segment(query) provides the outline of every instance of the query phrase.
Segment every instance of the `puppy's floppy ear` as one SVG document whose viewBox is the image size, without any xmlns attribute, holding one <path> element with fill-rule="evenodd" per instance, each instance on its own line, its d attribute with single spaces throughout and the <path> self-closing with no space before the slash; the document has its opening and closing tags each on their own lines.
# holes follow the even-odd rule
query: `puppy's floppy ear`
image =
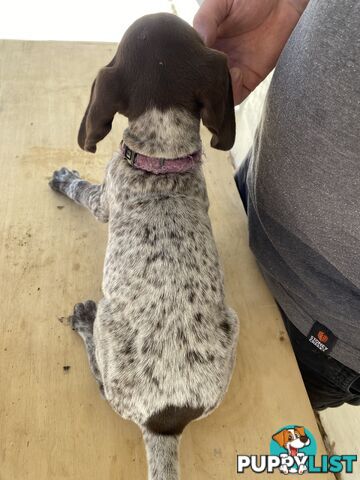
<svg viewBox="0 0 360 480">
<path fill-rule="evenodd" d="M 280 446 L 284 447 L 287 441 L 287 430 L 285 429 L 286 430 L 281 430 L 281 431 L 277 433 L 272 436 L 272 439 L 277 442 Z"/>
<path fill-rule="evenodd" d="M 207 65 L 206 74 L 202 88 L 198 96 L 198 100 L 201 106 L 200 115 L 203 123 L 212 134 L 211 147 L 221 150 L 228 150 L 232 148 L 235 140 L 235 117 L 233 96 L 231 76 L 228 69 L 226 56 L 218 52 L 212 51 L 210 57 L 210 61 Z"/>
<path fill-rule="evenodd" d="M 90 100 L 81 123 L 78 135 L 78 144 L 83 150 L 96 153 L 96 144 L 106 136 L 110 132 L 115 113 L 123 109 L 121 75 L 119 67 L 115 67 L 110 64 L 100 70 L 92 86 L 91 91 Z"/>
</svg>

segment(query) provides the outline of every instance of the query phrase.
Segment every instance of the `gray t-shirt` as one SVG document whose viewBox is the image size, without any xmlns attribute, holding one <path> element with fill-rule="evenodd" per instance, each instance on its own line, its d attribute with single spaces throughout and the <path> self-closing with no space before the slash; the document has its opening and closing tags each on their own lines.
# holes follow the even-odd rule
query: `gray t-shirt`
<svg viewBox="0 0 360 480">
<path fill-rule="evenodd" d="M 329 328 L 338 339 L 330 355 L 360 373 L 360 0 L 311 0 L 281 55 L 273 77 L 251 155 L 247 180 L 250 198 L 249 213 L 250 244 L 273 294 L 289 318 L 303 334 L 307 335 L 316 321 Z"/>
</svg>

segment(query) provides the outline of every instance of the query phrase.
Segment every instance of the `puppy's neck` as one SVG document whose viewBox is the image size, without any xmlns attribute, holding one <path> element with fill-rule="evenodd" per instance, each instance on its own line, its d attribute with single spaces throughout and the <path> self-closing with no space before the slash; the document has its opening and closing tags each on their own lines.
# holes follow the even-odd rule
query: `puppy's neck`
<svg viewBox="0 0 360 480">
<path fill-rule="evenodd" d="M 137 153 L 152 157 L 173 159 L 191 154 L 201 149 L 200 128 L 200 121 L 183 109 L 172 109 L 165 111 L 161 111 L 154 108 L 147 111 L 135 120 L 129 121 L 128 128 L 124 131 L 123 138 L 126 145 Z"/>
</svg>

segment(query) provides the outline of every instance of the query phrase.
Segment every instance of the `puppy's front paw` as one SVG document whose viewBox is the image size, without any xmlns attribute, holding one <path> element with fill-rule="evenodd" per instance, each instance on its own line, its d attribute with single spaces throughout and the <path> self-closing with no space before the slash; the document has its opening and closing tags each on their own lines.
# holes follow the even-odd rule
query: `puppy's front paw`
<svg viewBox="0 0 360 480">
<path fill-rule="evenodd" d="M 70 170 L 64 167 L 61 168 L 61 169 L 54 172 L 52 178 L 49 183 L 49 186 L 55 191 L 63 193 L 65 192 L 67 187 L 75 180 L 80 178 L 79 173 L 75 170 Z"/>
<path fill-rule="evenodd" d="M 87 302 L 81 303 L 76 304 L 74 308 L 73 315 L 69 317 L 69 321 L 71 326 L 73 330 L 79 333 L 93 333 L 93 326 L 96 315 L 97 309 L 96 303 L 89 299 Z"/>
</svg>

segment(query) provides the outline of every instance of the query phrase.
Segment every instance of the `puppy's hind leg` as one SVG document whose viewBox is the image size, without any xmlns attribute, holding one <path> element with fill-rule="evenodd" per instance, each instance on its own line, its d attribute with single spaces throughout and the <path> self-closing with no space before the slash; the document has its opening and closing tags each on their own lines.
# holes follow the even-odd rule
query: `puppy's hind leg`
<svg viewBox="0 0 360 480">
<path fill-rule="evenodd" d="M 90 368 L 98 383 L 101 393 L 104 397 L 104 389 L 101 374 L 97 362 L 95 352 L 95 346 L 93 336 L 93 325 L 95 320 L 97 309 L 95 302 L 89 300 L 83 303 L 79 303 L 75 305 L 73 315 L 69 317 L 71 328 L 80 335 L 84 342 L 88 357 Z"/>
</svg>

